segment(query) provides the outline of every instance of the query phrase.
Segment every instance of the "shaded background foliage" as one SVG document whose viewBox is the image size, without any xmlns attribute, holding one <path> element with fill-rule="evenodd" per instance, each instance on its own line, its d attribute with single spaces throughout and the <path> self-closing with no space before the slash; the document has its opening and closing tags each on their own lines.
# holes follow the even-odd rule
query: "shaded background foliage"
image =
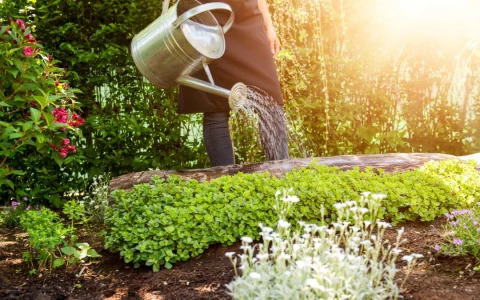
<svg viewBox="0 0 480 300">
<path fill-rule="evenodd" d="M 463 20 L 452 19 L 445 23 L 448 28 L 423 28 L 423 23 L 409 23 L 413 30 L 392 34 L 392 27 L 401 22 L 391 15 L 395 8 L 377 13 L 377 0 L 326 0 L 322 1 L 270 0 L 270 7 L 283 50 L 276 59 L 286 105 L 292 157 L 367 153 L 408 152 L 438 152 L 460 155 L 479 151 L 478 135 L 480 54 L 475 45 L 479 35 L 470 34 L 477 29 L 466 16 Z M 205 167 L 209 165 L 202 142 L 201 115 L 177 115 L 176 110 L 176 90 L 159 90 L 144 80 L 134 66 L 129 50 L 132 37 L 160 15 L 162 1 L 122 0 L 89 1 L 59 0 L 38 0 L 34 3 L 23 0 L 4 0 L 0 7 L 0 18 L 15 17 L 28 18 L 36 27 L 36 34 L 47 50 L 67 68 L 71 85 L 83 91 L 78 97 L 86 123 L 82 128 L 84 138 L 78 142 L 78 154 L 65 163 L 60 170 L 53 161 L 40 161 L 38 156 L 31 154 L 16 162 L 16 168 L 26 170 L 29 175 L 17 178 L 17 190 L 28 189 L 31 193 L 59 197 L 70 191 L 82 190 L 94 175 L 109 173 L 113 176 L 151 168 L 170 169 Z M 238 162 L 255 162 L 263 159 L 254 125 L 245 126 L 237 120 L 232 120 L 232 128 Z M 1 191 L 0 197 L 15 197 L 15 191 Z M 27 5 L 34 6 L 35 10 L 28 11 Z"/>
</svg>

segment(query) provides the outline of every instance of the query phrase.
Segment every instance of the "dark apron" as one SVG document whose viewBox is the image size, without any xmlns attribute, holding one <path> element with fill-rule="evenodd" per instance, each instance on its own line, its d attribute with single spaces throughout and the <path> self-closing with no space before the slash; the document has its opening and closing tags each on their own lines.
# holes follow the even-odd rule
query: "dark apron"
<svg viewBox="0 0 480 300">
<path fill-rule="evenodd" d="M 223 2 L 229 4 L 235 14 L 235 22 L 225 35 L 226 43 L 226 50 L 223 56 L 209 64 L 213 79 L 216 85 L 230 90 L 235 83 L 239 82 L 260 88 L 275 99 L 278 104 L 283 104 L 280 85 L 270 47 L 264 28 L 263 16 L 258 8 L 258 0 L 199 0 L 203 3 L 214 2 Z M 178 113 L 214 112 L 229 111 L 228 100 L 225 98 L 184 86 L 180 86 L 180 91 Z M 228 14 L 219 10 L 213 12 L 220 24 L 224 24 L 228 18 Z M 207 81 L 206 73 L 202 70 L 193 75 L 198 78 Z"/>
</svg>

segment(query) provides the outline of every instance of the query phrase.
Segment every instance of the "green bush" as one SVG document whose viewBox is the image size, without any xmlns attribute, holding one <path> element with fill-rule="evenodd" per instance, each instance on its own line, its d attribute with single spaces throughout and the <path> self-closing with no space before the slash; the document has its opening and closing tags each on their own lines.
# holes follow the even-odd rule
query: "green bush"
<svg viewBox="0 0 480 300">
<path fill-rule="evenodd" d="M 163 265 L 168 268 L 177 261 L 182 261 L 199 254 L 210 245 L 215 243 L 230 244 L 242 236 L 258 237 L 258 222 L 270 227 L 277 220 L 273 208 L 275 191 L 282 187 L 292 187 L 294 192 L 302 201 L 294 206 L 289 222 L 295 225 L 298 220 L 314 223 L 320 221 L 320 208 L 324 207 L 328 221 L 335 218 L 333 205 L 338 202 L 357 200 L 362 192 L 382 193 L 387 195 L 387 203 L 379 211 L 379 216 L 395 223 L 407 220 L 431 220 L 453 208 L 472 205 L 480 195 L 480 176 L 473 166 L 452 160 L 425 164 L 424 168 L 397 174 L 376 173 L 371 168 L 364 171 L 357 169 L 344 172 L 336 168 L 312 163 L 309 167 L 288 172 L 281 180 L 267 173 L 259 174 L 241 174 L 226 176 L 201 184 L 194 180 L 184 181 L 173 175 L 166 182 L 157 178 L 150 184 L 137 185 L 130 191 L 119 190 L 113 193 L 114 205 L 107 209 L 105 222 L 107 226 L 106 247 L 114 251 L 120 251 L 126 262 L 133 262 L 137 266 L 143 263 L 150 265 L 156 270 Z"/>
</svg>

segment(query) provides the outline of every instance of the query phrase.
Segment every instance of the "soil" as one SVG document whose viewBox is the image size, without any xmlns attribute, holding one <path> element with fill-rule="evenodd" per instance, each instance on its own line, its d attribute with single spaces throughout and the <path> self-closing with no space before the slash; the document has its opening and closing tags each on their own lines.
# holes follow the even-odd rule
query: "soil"
<svg viewBox="0 0 480 300">
<path fill-rule="evenodd" d="M 224 256 L 225 252 L 239 251 L 239 243 L 226 247 L 216 245 L 211 247 L 198 257 L 176 264 L 171 270 L 163 269 L 155 273 L 146 267 L 135 269 L 130 265 L 124 263 L 119 255 L 104 251 L 99 251 L 103 258 L 72 268 L 55 269 L 51 274 L 29 275 L 30 268 L 21 260 L 21 253 L 27 250 L 26 237 L 20 230 L 0 228 L 0 299 L 151 299 L 231 299 L 224 286 L 234 278 L 233 268 L 228 258 Z M 407 299 L 480 299 L 480 272 L 472 271 L 475 261 L 472 257 L 445 257 L 434 253 L 433 246 L 442 242 L 442 227 L 445 220 L 441 218 L 433 222 L 413 222 L 405 223 L 389 231 L 387 235 L 387 239 L 394 240 L 398 227 L 405 227 L 407 241 L 402 248 L 404 254 L 413 253 L 424 254 L 423 258 L 410 275 L 401 293 Z M 101 249 L 101 241 L 90 233 L 98 231 L 89 229 L 90 244 L 96 249 Z M 397 266 L 399 270 L 399 280 L 404 277 L 404 262 L 399 261 Z"/>
</svg>

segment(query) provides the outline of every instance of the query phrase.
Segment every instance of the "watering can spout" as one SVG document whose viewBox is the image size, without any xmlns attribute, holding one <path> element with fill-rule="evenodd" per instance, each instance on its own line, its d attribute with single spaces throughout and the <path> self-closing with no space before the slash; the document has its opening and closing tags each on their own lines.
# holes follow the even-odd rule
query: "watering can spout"
<svg viewBox="0 0 480 300">
<path fill-rule="evenodd" d="M 223 97 L 228 99 L 229 105 L 233 111 L 237 111 L 243 104 L 247 97 L 247 86 L 241 82 L 237 83 L 233 86 L 231 90 L 226 89 L 196 78 L 189 75 L 183 75 L 177 79 L 177 83 L 182 85 L 196 89 L 216 95 Z"/>
</svg>

